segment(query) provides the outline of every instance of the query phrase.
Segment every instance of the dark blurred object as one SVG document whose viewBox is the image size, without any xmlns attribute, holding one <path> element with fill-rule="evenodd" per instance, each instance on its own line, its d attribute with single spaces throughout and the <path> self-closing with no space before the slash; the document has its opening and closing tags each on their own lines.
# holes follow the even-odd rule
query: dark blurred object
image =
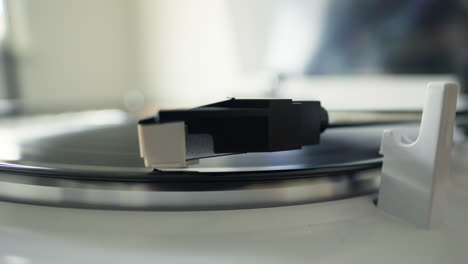
<svg viewBox="0 0 468 264">
<path fill-rule="evenodd" d="M 323 34 L 320 38 L 317 49 L 310 58 L 305 70 L 306 75 L 325 74 L 379 73 L 406 74 L 455 74 L 460 78 L 461 86 L 466 89 L 468 78 L 468 1 L 462 0 L 413 0 L 409 1 L 401 0 L 390 1 L 356 0 L 349 1 L 331 0 L 326 11 Z"/>
<path fill-rule="evenodd" d="M 319 144 L 320 140 L 320 135 L 328 126 L 328 112 L 322 108 L 319 101 L 293 101 L 289 99 L 239 99 L 231 98 L 231 99 L 191 109 L 169 110 L 160 111 L 158 117 L 141 120 L 139 124 L 143 126 L 154 125 L 184 121 L 187 134 L 207 134 L 212 136 L 214 153 L 223 153 L 266 152 L 299 149 L 303 146 Z M 186 144 L 190 146 L 190 141 Z"/>
</svg>

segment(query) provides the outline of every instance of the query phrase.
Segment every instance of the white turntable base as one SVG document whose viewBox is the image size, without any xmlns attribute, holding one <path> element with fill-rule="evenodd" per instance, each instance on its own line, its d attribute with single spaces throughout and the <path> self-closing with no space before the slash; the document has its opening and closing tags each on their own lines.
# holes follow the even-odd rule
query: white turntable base
<svg viewBox="0 0 468 264">
<path fill-rule="evenodd" d="M 0 203 L 0 263 L 16 264 L 21 263 L 215 263 L 447 263 L 468 263 L 468 175 L 453 175 L 444 224 L 432 230 L 423 230 L 385 214 L 374 206 L 370 196 L 323 203 L 275 208 L 225 211 L 174 212 L 144 212 L 91 210 L 56 208 L 5 203 Z"/>
</svg>

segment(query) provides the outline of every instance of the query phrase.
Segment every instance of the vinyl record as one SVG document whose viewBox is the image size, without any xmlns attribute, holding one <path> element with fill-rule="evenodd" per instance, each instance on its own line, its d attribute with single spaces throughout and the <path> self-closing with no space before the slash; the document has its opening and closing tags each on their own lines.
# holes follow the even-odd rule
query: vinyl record
<svg viewBox="0 0 468 264">
<path fill-rule="evenodd" d="M 0 157 L 4 162 L 0 166 L 0 170 L 14 171 L 54 177 L 112 180 L 172 180 L 189 178 L 191 180 L 205 176 L 223 178 L 252 178 L 286 177 L 287 171 L 296 176 L 305 173 L 308 177 L 330 171 L 342 171 L 374 167 L 380 165 L 381 157 L 378 152 L 383 128 L 403 128 L 409 132 L 418 133 L 415 125 L 384 125 L 330 128 L 323 133 L 320 145 L 307 146 L 297 150 L 262 153 L 251 153 L 201 159 L 199 164 L 187 168 L 156 171 L 145 167 L 139 155 L 137 130 L 134 122 L 128 120 L 115 124 L 98 124 L 80 123 L 80 115 L 73 118 L 55 118 L 45 119 L 31 118 L 7 124 L 0 127 L 5 135 L 8 131 L 12 136 L 3 138 L 0 142 Z"/>
<path fill-rule="evenodd" d="M 384 125 L 330 128 L 322 135 L 320 144 L 296 150 L 267 153 L 252 153 L 202 159 L 199 164 L 188 168 L 155 171 L 151 168 L 145 168 L 139 154 L 136 122 L 123 116 L 114 120 L 107 114 L 99 118 L 99 113 L 81 113 L 56 116 L 15 119 L 0 124 L 0 157 L 3 161 L 0 165 L 0 200 L 44 205 L 87 208 L 154 210 L 186 210 L 252 208 L 287 205 L 338 199 L 375 192 L 378 187 L 381 157 L 378 152 L 383 129 L 388 128 L 417 132 L 417 127 L 413 125 Z"/>
</svg>

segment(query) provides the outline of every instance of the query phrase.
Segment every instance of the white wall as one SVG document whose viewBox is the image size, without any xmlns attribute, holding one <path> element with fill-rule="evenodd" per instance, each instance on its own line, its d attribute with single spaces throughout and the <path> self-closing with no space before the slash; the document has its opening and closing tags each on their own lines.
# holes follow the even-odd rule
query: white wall
<svg viewBox="0 0 468 264">
<path fill-rule="evenodd" d="M 19 53 L 21 94 L 27 110 L 31 112 L 39 110 L 70 110 L 88 108 L 99 108 L 121 106 L 123 95 L 129 90 L 134 88 L 136 82 L 134 73 L 135 59 L 134 32 L 135 10 L 133 1 L 123 0 L 14 0 L 10 2 L 24 1 L 24 5 L 13 4 L 13 14 L 18 23 L 13 25 L 27 25 L 13 29 L 21 31 L 17 34 L 27 36 L 26 40 L 21 40 L 22 46 Z"/>
<path fill-rule="evenodd" d="M 230 4 L 235 1 L 221 0 L 141 0 L 139 7 L 139 24 L 141 40 L 139 48 L 143 72 L 141 77 L 142 85 L 160 107 L 187 107 L 224 99 L 229 96 L 234 96 L 251 92 L 253 87 L 260 89 L 265 85 L 265 79 L 243 74 L 240 63 Z"/>
<path fill-rule="evenodd" d="M 14 37 L 20 65 L 21 94 L 28 112 L 43 111 L 58 111 L 90 108 L 123 107 L 124 97 L 137 98 L 141 94 L 146 96 L 146 104 L 156 108 L 179 107 L 189 107 L 224 99 L 231 96 L 251 96 L 259 94 L 269 86 L 270 78 L 269 73 L 257 72 L 263 59 L 262 48 L 268 34 L 269 17 L 273 0 L 262 0 L 255 3 L 244 0 L 54 0 L 9 0 L 12 9 Z"/>
</svg>

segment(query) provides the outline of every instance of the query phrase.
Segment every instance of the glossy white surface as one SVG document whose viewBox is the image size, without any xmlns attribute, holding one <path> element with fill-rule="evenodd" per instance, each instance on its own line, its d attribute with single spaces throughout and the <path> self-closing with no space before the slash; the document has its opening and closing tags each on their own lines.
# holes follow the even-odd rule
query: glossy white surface
<svg viewBox="0 0 468 264">
<path fill-rule="evenodd" d="M 452 179 L 446 207 L 446 216 L 440 226 L 431 230 L 420 229 L 384 213 L 373 205 L 371 196 L 323 203 L 277 208 L 223 211 L 179 212 L 143 212 L 67 209 L 4 203 L 0 203 L 0 263 L 14 264 L 21 263 L 225 263 L 458 263 L 465 263 L 468 258 L 468 229 L 466 225 L 468 217 L 468 178 L 463 167 L 456 166 Z"/>
<path fill-rule="evenodd" d="M 446 183 L 450 174 L 450 154 L 453 143 L 453 130 L 455 122 L 458 87 L 455 83 L 429 83 L 426 92 L 426 96 L 418 138 L 414 141 L 410 140 L 408 136 L 392 130 L 384 130 L 380 153 L 384 155 L 383 160 L 381 183 L 378 198 L 378 207 L 388 213 L 419 226 L 429 228 L 440 221 L 442 209 L 440 200 L 444 199 Z"/>
</svg>

